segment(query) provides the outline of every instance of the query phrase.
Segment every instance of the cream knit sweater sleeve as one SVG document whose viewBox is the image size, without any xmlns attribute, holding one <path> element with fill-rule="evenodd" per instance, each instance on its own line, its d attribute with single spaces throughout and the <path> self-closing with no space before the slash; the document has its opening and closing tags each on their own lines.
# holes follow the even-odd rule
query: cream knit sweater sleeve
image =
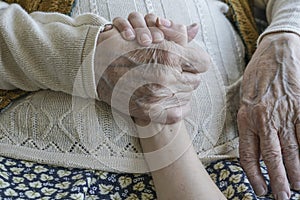
<svg viewBox="0 0 300 200">
<path fill-rule="evenodd" d="M 47 13 L 37 12 L 30 14 L 26 13 L 19 5 L 15 4 L 9 5 L 0 0 L 0 89 L 13 89 L 18 88 L 23 90 L 32 91 L 43 89 L 50 89 L 56 91 L 61 91 L 72 95 L 76 89 L 76 95 L 84 97 L 97 98 L 96 86 L 94 75 L 94 55 L 98 36 L 100 28 L 106 21 L 102 18 L 98 16 L 90 14 L 81 15 L 76 18 L 72 18 L 58 13 Z"/>
<path fill-rule="evenodd" d="M 262 33 L 258 40 L 259 43 L 264 35 L 271 33 L 278 32 L 293 32 L 299 35 L 300 37 L 300 1 L 298 0 L 256 0 L 256 5 L 261 8 L 265 8 L 266 10 L 266 15 L 269 25 L 267 29 Z"/>
</svg>

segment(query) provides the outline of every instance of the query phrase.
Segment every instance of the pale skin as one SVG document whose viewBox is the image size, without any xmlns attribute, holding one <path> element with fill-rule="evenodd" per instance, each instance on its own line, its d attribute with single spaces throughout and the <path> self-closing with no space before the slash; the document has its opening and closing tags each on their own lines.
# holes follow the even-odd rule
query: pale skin
<svg viewBox="0 0 300 200">
<path fill-rule="evenodd" d="M 299 149 L 300 127 L 299 123 L 300 82 L 299 53 L 300 39 L 298 34 L 283 32 L 266 35 L 259 44 L 256 51 L 246 69 L 243 82 L 242 90 L 241 107 L 238 114 L 238 120 L 240 139 L 240 152 L 241 164 L 247 175 L 257 195 L 264 195 L 268 192 L 267 187 L 260 170 L 259 159 L 263 159 L 267 166 L 272 189 L 275 199 L 281 200 L 290 198 L 290 189 L 300 190 L 300 172 Z M 129 25 L 127 26 L 121 26 L 119 30 L 129 29 L 133 27 Z M 136 38 L 140 37 L 139 33 L 136 33 Z"/>
<path fill-rule="evenodd" d="M 126 110 L 116 106 L 123 105 L 125 95 L 130 95 L 129 110 L 130 116 L 145 120 L 149 120 L 149 112 L 153 105 L 164 108 L 167 117 L 165 121 L 161 121 L 160 117 L 152 118 L 154 122 L 170 124 L 177 122 L 190 113 L 190 100 L 192 92 L 197 88 L 200 83 L 199 73 L 206 71 L 211 64 L 210 57 L 202 49 L 203 53 L 200 57 L 195 50 L 184 46 L 180 44 L 182 38 L 177 35 L 178 31 L 172 30 L 182 30 L 186 34 L 184 40 L 188 41 L 187 30 L 186 26 L 174 24 L 173 28 L 160 33 L 168 38 L 168 35 L 173 36 L 172 41 L 174 43 L 158 41 L 160 46 L 150 49 L 140 49 L 141 47 L 135 40 L 131 41 L 126 41 L 119 37 L 120 33 L 115 28 L 100 34 L 95 60 L 96 74 L 98 69 L 106 69 L 96 78 L 98 83 L 98 95 L 101 100 L 111 105 L 113 92 L 118 91 L 119 98 L 113 98 L 117 103 L 111 106 L 126 114 Z M 128 72 L 133 72 L 134 68 L 144 63 L 146 64 L 154 62 L 173 67 L 167 67 L 162 70 L 155 70 L 150 66 L 144 69 L 148 73 L 139 74 L 137 73 L 132 75 L 133 77 L 127 80 L 123 80 L 126 87 L 121 90 L 115 87 L 121 77 Z M 132 51 L 122 54 L 117 58 L 107 64 L 107 66 L 102 66 L 100 61 L 105 60 L 104 52 L 106 54 L 113 45 L 116 49 L 111 52 L 114 53 L 123 47 L 127 48 L 131 44 Z M 142 79 L 150 84 L 144 85 L 131 94 L 129 90 Z M 194 36 L 199 27 L 193 25 L 191 31 Z M 172 87 L 172 91 L 167 88 L 161 85 Z M 157 109 L 157 117 L 162 113 Z M 171 49 L 171 51 L 165 51 L 164 48 Z M 162 85 L 154 84 L 155 82 L 162 83 Z M 144 23 L 145 27 L 149 30 L 145 22 Z M 160 30 L 157 28 L 153 27 L 152 29 Z M 130 15 L 134 18 L 134 13 Z M 180 101 L 176 101 L 179 97 Z M 155 74 L 155 76 L 150 75 Z"/>
<path fill-rule="evenodd" d="M 155 123 L 145 128 L 138 127 L 141 145 L 150 169 L 154 182 L 158 198 L 164 200 L 169 199 L 180 200 L 184 199 L 188 200 L 203 199 L 226 199 L 221 192 L 213 182 L 199 159 L 191 143 L 189 136 L 182 120 L 165 126 Z M 140 22 L 134 22 L 139 28 L 143 28 L 136 32 L 138 38 L 140 33 L 145 30 L 148 30 L 147 25 L 158 26 L 168 40 L 175 41 L 182 46 L 186 46 L 189 40 L 190 40 L 197 34 L 197 26 L 194 25 L 187 28 L 182 25 L 178 25 L 173 23 L 169 26 L 164 26 L 160 19 L 158 21 L 154 15 L 147 15 L 145 19 L 146 23 L 143 23 L 143 18 L 139 13 L 134 13 L 129 16 L 129 20 L 131 20 L 133 15 L 134 20 L 140 20 Z M 142 133 L 155 132 L 157 126 L 164 128 L 152 137 L 146 137 Z M 137 124 L 142 125 L 148 124 L 147 122 L 137 117 L 135 120 Z M 121 23 L 126 23 L 126 21 L 118 17 L 114 22 L 117 26 Z M 159 151 L 151 157 L 146 153 Z M 163 162 L 167 157 L 170 161 L 166 163 Z M 163 148 L 169 145 L 169 149 L 167 150 Z M 190 32 L 190 38 L 188 35 Z"/>
</svg>

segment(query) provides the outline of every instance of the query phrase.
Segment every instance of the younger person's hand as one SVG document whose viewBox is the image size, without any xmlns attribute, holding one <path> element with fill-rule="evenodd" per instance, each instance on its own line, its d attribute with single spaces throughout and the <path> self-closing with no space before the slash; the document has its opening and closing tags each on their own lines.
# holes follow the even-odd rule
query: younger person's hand
<svg viewBox="0 0 300 200">
<path fill-rule="evenodd" d="M 153 14 L 147 14 L 144 18 L 141 13 L 135 12 L 129 13 L 128 19 L 118 17 L 113 20 L 114 25 L 120 32 L 122 36 L 125 40 L 132 40 L 136 39 L 140 45 L 144 46 L 148 46 L 152 43 L 160 43 L 165 39 L 179 44 L 184 45 L 192 40 L 197 35 L 199 27 L 197 23 L 187 26 L 180 24 L 175 24 L 170 20 L 158 17 Z"/>
<path fill-rule="evenodd" d="M 98 52 L 95 59 L 98 73 L 98 92 L 99 98 L 118 110 L 139 119 L 149 121 L 150 119 L 156 122 L 169 124 L 177 122 L 190 113 L 190 101 L 192 93 L 200 83 L 200 79 L 199 74 L 205 71 L 211 63 L 209 55 L 202 49 L 197 49 L 186 47 L 188 41 L 187 28 L 183 25 L 173 24 L 170 28 L 165 28 L 165 32 L 169 41 L 165 40 L 157 44 L 153 44 L 148 47 L 141 47 L 136 40 L 130 41 L 125 41 L 116 29 L 104 32 L 99 39 Z M 108 58 L 114 58 L 108 62 Z M 130 97 L 129 103 L 126 101 Z"/>
</svg>

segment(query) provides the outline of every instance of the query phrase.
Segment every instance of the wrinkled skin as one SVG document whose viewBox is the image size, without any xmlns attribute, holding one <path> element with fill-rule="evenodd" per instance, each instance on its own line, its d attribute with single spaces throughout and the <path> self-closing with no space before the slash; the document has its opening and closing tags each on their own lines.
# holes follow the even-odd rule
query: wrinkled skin
<svg viewBox="0 0 300 200">
<path fill-rule="evenodd" d="M 259 159 L 262 158 L 267 166 L 272 188 L 272 192 L 276 199 L 288 199 L 290 196 L 290 183 L 292 189 L 300 190 L 300 170 L 299 153 L 300 131 L 300 123 L 299 119 L 300 109 L 300 37 L 292 33 L 276 33 L 265 36 L 259 45 L 252 59 L 245 70 L 242 86 L 242 93 L 241 106 L 238 115 L 238 122 L 240 138 L 240 149 L 239 147 L 241 165 L 246 172 L 254 189 L 258 195 L 264 195 L 267 191 L 267 187 L 260 170 L 259 163 Z"/>
<path fill-rule="evenodd" d="M 202 50 L 196 50 L 187 46 L 188 38 L 187 30 L 186 26 L 173 24 L 172 27 L 165 28 L 164 32 L 169 41 L 163 41 L 158 44 L 143 48 L 135 41 L 129 41 L 136 44 L 138 49 L 125 54 L 112 62 L 106 69 L 99 79 L 97 91 L 100 99 L 111 105 L 112 103 L 112 94 L 117 91 L 118 97 L 114 101 L 113 107 L 126 114 L 126 109 L 124 109 L 124 99 L 126 95 L 131 95 L 129 105 L 125 105 L 128 107 L 131 116 L 139 119 L 149 121 L 151 115 L 151 120 L 155 122 L 170 124 L 179 121 L 189 113 L 190 109 L 190 101 L 192 92 L 196 89 L 200 82 L 199 74 L 207 70 L 211 63 L 208 54 Z M 107 40 L 119 33 L 115 28 L 102 34 L 98 41 L 98 48 L 108 48 L 107 45 L 102 45 Z M 118 82 L 127 73 L 131 71 L 131 77 L 126 80 L 121 80 L 126 87 L 121 89 L 115 87 Z M 140 87 L 132 94 L 131 90 L 138 81 L 144 81 L 147 83 Z M 135 72 L 133 69 L 143 64 L 147 64 L 144 70 Z M 121 40 L 109 42 L 109 45 L 118 45 L 122 48 Z M 163 68 L 158 68 L 157 63 L 163 65 Z M 176 45 L 176 41 L 182 42 Z"/>
</svg>

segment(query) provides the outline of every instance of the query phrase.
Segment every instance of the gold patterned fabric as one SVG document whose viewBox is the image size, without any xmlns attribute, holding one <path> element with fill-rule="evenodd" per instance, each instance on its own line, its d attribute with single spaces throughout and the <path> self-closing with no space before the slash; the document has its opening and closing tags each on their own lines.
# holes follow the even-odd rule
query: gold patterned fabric
<svg viewBox="0 0 300 200">
<path fill-rule="evenodd" d="M 229 5 L 230 9 L 228 15 L 229 18 L 235 26 L 241 37 L 243 41 L 246 48 L 246 61 L 250 60 L 253 54 L 256 49 L 256 43 L 259 36 L 258 30 L 256 24 L 253 14 L 252 9 L 251 10 L 252 6 L 253 3 L 247 0 L 225 0 L 225 2 Z"/>
<path fill-rule="evenodd" d="M 57 12 L 65 14 L 69 14 L 71 11 L 74 1 L 75 0 L 3 0 L 6 2 L 11 4 L 12 3 L 16 3 L 22 6 L 26 11 L 30 13 L 35 11 L 50 12 Z"/>
<path fill-rule="evenodd" d="M 8 106 L 12 103 L 12 101 L 21 97 L 24 96 L 30 92 L 23 91 L 21 90 L 16 89 L 18 90 L 1 90 L 0 88 L 0 113 Z"/>
</svg>

